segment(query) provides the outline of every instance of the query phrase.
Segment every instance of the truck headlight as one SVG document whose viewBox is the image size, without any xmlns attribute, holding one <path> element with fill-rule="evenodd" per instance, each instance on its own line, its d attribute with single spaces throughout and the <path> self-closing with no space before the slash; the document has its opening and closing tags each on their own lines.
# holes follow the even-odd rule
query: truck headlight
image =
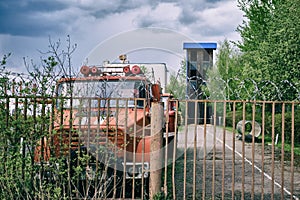
<svg viewBox="0 0 300 200">
<path fill-rule="evenodd" d="M 126 166 L 126 179 L 130 179 L 134 178 L 137 179 L 141 179 L 144 175 L 144 178 L 147 178 L 149 175 L 149 164 L 148 162 L 140 163 L 135 163 L 129 162 L 123 163 L 125 162 L 121 163 Z"/>
</svg>

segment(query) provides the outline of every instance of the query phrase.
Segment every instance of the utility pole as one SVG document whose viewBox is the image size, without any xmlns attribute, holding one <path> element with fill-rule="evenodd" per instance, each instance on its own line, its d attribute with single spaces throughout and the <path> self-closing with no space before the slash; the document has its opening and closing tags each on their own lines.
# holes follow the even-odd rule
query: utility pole
<svg viewBox="0 0 300 200">
<path fill-rule="evenodd" d="M 162 152 L 163 136 L 162 128 L 163 122 L 163 106 L 162 102 L 152 102 L 151 123 L 151 145 L 150 150 L 151 148 L 150 159 L 150 179 L 149 183 L 150 199 L 153 199 L 154 195 L 161 192 L 161 188 L 162 166 L 162 160 L 163 156 Z"/>
</svg>

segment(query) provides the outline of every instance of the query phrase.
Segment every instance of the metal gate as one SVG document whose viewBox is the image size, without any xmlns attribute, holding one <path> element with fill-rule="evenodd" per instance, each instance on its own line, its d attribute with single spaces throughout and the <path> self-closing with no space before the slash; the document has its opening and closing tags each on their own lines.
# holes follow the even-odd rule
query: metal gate
<svg viewBox="0 0 300 200">
<path fill-rule="evenodd" d="M 77 109 L 72 104 L 80 99 L 60 99 L 30 96 L 3 96 L 1 100 L 1 163 L 0 196 L 4 198 L 41 199 L 59 198 L 82 199 L 90 198 L 101 199 L 146 199 L 151 197 L 155 199 L 300 199 L 300 115 L 299 102 L 240 101 L 174 100 L 173 108 L 176 112 L 174 123 L 175 129 L 169 130 L 170 117 L 166 115 L 161 120 L 163 129 L 161 133 L 162 145 L 156 156 L 161 163 L 160 167 L 152 170 L 151 163 L 147 162 L 147 146 L 146 137 L 151 135 L 151 123 L 146 122 L 153 112 L 141 107 L 137 99 L 106 99 L 110 104 L 115 103 L 118 108 L 113 110 L 107 107 L 98 111 L 88 108 L 75 115 L 71 114 Z M 125 119 L 132 117 L 138 119 L 138 108 L 144 114 L 139 123 L 133 123 L 130 129 L 121 130 L 121 121 L 116 119 L 116 129 L 102 129 L 99 123 L 105 121 L 103 117 L 113 117 Z M 158 187 L 162 189 L 151 196 L 151 176 L 158 171 L 161 177 Z M 85 99 L 88 104 L 101 105 L 101 99 L 90 99 Z M 132 141 L 131 151 L 122 149 L 122 144 L 128 144 Z M 71 105 L 68 118 L 66 109 L 54 109 L 63 106 Z M 74 123 L 78 123 L 82 130 L 70 128 Z M 171 107 L 166 107 L 164 113 L 168 112 Z M 87 143 L 80 144 L 80 140 Z M 110 146 L 108 144 L 121 144 Z M 106 147 L 103 151 L 101 145 Z M 76 122 L 76 117 L 81 120 Z"/>
<path fill-rule="evenodd" d="M 299 199 L 300 192 L 299 144 L 299 134 L 296 127 L 299 120 L 299 104 L 294 102 L 234 101 L 183 101 L 181 113 L 184 117 L 177 136 L 178 140 L 177 152 L 182 155 L 177 155 L 177 159 L 173 164 L 173 171 L 172 198 L 181 199 Z M 190 111 L 195 116 L 189 115 Z"/>
</svg>

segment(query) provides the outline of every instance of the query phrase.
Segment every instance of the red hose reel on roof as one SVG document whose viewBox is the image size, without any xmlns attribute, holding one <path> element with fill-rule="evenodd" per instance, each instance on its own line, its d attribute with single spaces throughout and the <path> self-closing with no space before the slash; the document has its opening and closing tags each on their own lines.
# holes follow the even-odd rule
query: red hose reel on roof
<svg viewBox="0 0 300 200">
<path fill-rule="evenodd" d="M 90 72 L 90 67 L 84 65 L 84 66 L 81 67 L 80 71 L 84 76 L 88 76 Z"/>
<path fill-rule="evenodd" d="M 131 70 L 129 64 L 127 67 L 126 65 L 123 69 L 123 72 L 128 75 L 128 74 L 132 73 L 132 74 L 136 75 L 141 73 L 141 70 L 139 66 L 135 65 L 131 67 Z"/>
<path fill-rule="evenodd" d="M 100 69 L 99 71 L 98 67 L 94 66 L 91 68 L 90 69 L 90 70 L 92 74 L 92 75 L 96 75 L 100 74 Z"/>
<path fill-rule="evenodd" d="M 88 75 L 94 76 L 99 75 L 104 72 L 105 72 L 106 69 L 110 70 L 112 69 L 111 67 L 105 68 L 102 69 L 104 70 L 101 70 L 97 67 L 96 66 L 90 67 L 85 65 L 81 67 L 80 72 L 85 76 L 90 76 Z M 122 71 L 127 75 L 131 74 L 135 75 L 140 74 L 142 73 L 140 67 L 137 65 L 135 65 L 130 68 L 130 66 L 128 65 L 122 68 L 124 69 L 121 71 L 117 71 L 114 73 L 122 73 Z M 119 69 L 120 69 L 120 67 L 116 67 Z"/>
<path fill-rule="evenodd" d="M 125 74 L 129 74 L 131 72 L 130 69 L 129 64 L 127 67 L 126 65 L 123 69 L 123 71 Z"/>
<path fill-rule="evenodd" d="M 141 72 L 141 70 L 139 66 L 135 65 L 131 68 L 131 72 L 134 74 L 140 74 Z"/>
</svg>

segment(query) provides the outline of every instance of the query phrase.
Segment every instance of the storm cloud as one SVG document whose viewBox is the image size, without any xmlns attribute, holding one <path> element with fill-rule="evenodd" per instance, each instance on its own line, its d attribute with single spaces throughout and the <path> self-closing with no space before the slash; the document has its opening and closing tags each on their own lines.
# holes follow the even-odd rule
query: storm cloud
<svg viewBox="0 0 300 200">
<path fill-rule="evenodd" d="M 0 56 L 12 52 L 14 56 L 18 57 L 18 61 L 12 58 L 14 64 L 21 65 L 22 57 L 27 56 L 31 58 L 36 56 L 37 51 L 46 47 L 50 36 L 54 39 L 67 37 L 65 36 L 69 34 L 78 45 L 74 62 L 78 63 L 98 44 L 118 34 L 135 29 L 140 28 L 156 27 L 174 30 L 188 36 L 196 41 L 212 41 L 217 42 L 226 38 L 230 40 L 236 40 L 240 38 L 235 31 L 236 27 L 242 22 L 242 14 L 237 7 L 235 0 L 192 0 L 188 1 L 182 0 L 113 0 L 33 0 L 6 0 L 0 2 Z"/>
<path fill-rule="evenodd" d="M 183 27 L 187 27 L 191 29 L 191 33 L 201 32 L 206 26 L 210 34 L 216 31 L 218 35 L 223 27 L 214 26 L 216 20 L 220 20 L 219 15 L 223 18 L 230 17 L 226 11 L 231 13 L 232 9 L 228 8 L 228 6 L 235 9 L 235 1 L 221 0 L 215 0 L 211 1 L 205 0 L 193 0 L 188 2 L 183 0 L 177 1 L 166 0 L 160 1 L 153 1 L 149 0 L 145 1 L 133 0 L 116 0 L 112 1 L 94 0 L 71 0 L 67 1 L 61 0 L 54 0 L 50 1 L 42 0 L 40 1 L 26 0 L 21 1 L 17 0 L 11 0 L 0 2 L 0 11 L 1 15 L 0 22 L 1 25 L 0 34 L 6 34 L 20 36 L 45 36 L 72 30 L 76 29 L 75 24 L 79 25 L 81 20 L 84 23 L 93 23 L 99 20 L 105 20 L 114 15 L 121 15 L 125 13 L 133 12 L 138 10 L 141 12 L 128 21 L 123 17 L 124 23 L 130 23 L 130 26 L 136 26 L 136 28 L 151 27 L 157 27 L 162 26 L 165 28 L 173 28 L 179 31 Z M 231 30 L 238 24 L 233 24 L 228 20 L 226 27 L 230 26 Z M 213 10 L 219 11 L 212 14 Z"/>
</svg>

